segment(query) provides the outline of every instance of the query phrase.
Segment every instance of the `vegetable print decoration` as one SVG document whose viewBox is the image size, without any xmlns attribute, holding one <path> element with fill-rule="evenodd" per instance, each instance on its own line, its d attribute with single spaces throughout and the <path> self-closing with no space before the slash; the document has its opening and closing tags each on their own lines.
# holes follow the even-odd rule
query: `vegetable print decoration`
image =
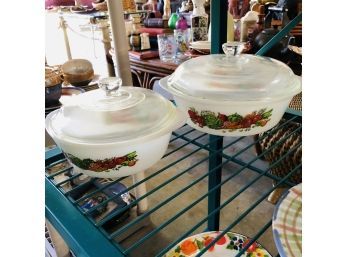
<svg viewBox="0 0 348 257">
<path fill-rule="evenodd" d="M 102 171 L 108 172 L 112 170 L 117 171 L 121 168 L 125 166 L 131 167 L 135 165 L 138 160 L 136 151 L 134 151 L 126 155 L 119 157 L 108 158 L 101 160 L 83 159 L 82 160 L 75 156 L 71 154 L 67 153 L 66 154 L 67 157 L 73 164 L 82 169 L 89 170 L 97 172 L 104 172 Z"/>
<path fill-rule="evenodd" d="M 270 120 L 272 113 L 273 109 L 268 110 L 265 108 L 262 109 L 243 116 L 237 113 L 231 114 L 213 113 L 215 112 L 204 110 L 199 113 L 195 108 L 191 107 L 188 111 L 188 113 L 192 122 L 200 127 L 206 127 L 217 130 L 226 129 L 231 131 L 235 130 L 246 131 L 251 129 L 255 127 L 262 127 L 266 125 Z"/>
<path fill-rule="evenodd" d="M 250 242 L 248 238 L 242 235 L 236 233 L 228 232 L 205 252 L 202 256 L 207 257 L 234 257 Z M 202 249 L 210 244 L 219 234 L 219 232 L 208 232 L 200 234 L 187 238 L 180 243 L 173 249 L 167 253 L 165 257 L 193 257 L 197 255 Z M 272 257 L 259 243 L 253 242 L 248 248 L 241 256 L 244 257 Z"/>
</svg>

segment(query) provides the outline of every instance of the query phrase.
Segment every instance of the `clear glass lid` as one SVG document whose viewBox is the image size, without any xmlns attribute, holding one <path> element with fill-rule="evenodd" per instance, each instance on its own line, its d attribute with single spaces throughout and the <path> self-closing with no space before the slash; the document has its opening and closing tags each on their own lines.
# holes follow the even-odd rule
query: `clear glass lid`
<svg viewBox="0 0 348 257">
<path fill-rule="evenodd" d="M 277 98 L 288 97 L 296 94 L 301 91 L 301 84 L 299 79 L 288 66 L 281 62 L 267 57 L 262 57 L 246 54 L 240 54 L 243 46 L 239 43 L 230 42 L 223 45 L 224 54 L 220 54 L 208 55 L 195 58 L 182 63 L 168 80 L 169 89 L 175 94 L 188 95 L 197 98 L 208 99 L 220 101 L 227 101 L 231 100 L 238 101 L 254 101 L 271 100 Z"/>
<path fill-rule="evenodd" d="M 133 87 L 121 87 L 121 80 L 118 78 L 106 78 L 99 82 L 100 89 L 90 91 L 70 98 L 63 103 L 63 107 L 47 116 L 46 123 L 46 128 L 57 136 L 61 137 L 82 143 L 97 143 L 120 142 L 145 136 L 155 132 L 166 130 L 170 130 L 176 120 L 176 109 L 172 103 L 160 95 L 148 89 Z"/>
</svg>

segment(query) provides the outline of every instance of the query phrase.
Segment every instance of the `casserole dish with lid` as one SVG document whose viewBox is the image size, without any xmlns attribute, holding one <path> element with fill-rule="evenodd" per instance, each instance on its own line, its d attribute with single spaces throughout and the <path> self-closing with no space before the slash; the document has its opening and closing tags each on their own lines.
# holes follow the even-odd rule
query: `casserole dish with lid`
<svg viewBox="0 0 348 257">
<path fill-rule="evenodd" d="M 301 93 L 301 82 L 299 77 L 295 75 L 289 67 L 280 61 L 271 58 L 245 54 L 240 54 L 243 49 L 243 44 L 238 42 L 230 42 L 223 45 L 224 54 L 216 54 L 197 57 L 182 63 L 173 74 L 161 80 L 159 85 L 172 94 L 178 107 L 187 114 L 187 123 L 192 127 L 203 132 L 215 135 L 228 136 L 244 136 L 258 134 L 275 126 L 280 120 L 294 95 Z"/>
<path fill-rule="evenodd" d="M 77 172 L 81 172 L 89 176 L 107 178 L 128 176 L 147 169 L 159 160 L 164 154 L 167 148 L 172 131 L 182 126 L 185 122 L 185 115 L 180 111 L 168 100 L 157 93 L 147 89 L 134 87 L 121 87 L 121 80 L 117 78 L 104 78 L 99 84 L 100 89 L 94 90 L 66 99 L 61 108 L 49 114 L 46 118 L 46 130 L 63 152 Z"/>
</svg>

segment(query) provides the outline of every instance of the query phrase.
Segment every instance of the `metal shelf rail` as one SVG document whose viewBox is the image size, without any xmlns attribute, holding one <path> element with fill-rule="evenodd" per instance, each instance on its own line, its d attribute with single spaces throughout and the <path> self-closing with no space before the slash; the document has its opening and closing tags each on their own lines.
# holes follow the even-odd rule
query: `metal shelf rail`
<svg viewBox="0 0 348 257">
<path fill-rule="evenodd" d="M 263 193 L 236 219 L 226 227 L 221 235 L 229 231 L 249 214 L 254 211 L 260 203 L 266 200 L 270 193 L 282 184 L 290 187 L 295 185 L 288 181 L 289 177 L 300 170 L 301 163 L 290 171 L 286 177 L 280 178 L 269 174 L 270 169 L 295 151 L 301 144 L 294 147 L 266 169 L 261 169 L 253 165 L 256 161 L 274 148 L 285 142 L 292 134 L 301 132 L 301 126 L 259 155 L 247 162 L 238 157 L 242 156 L 244 152 L 256 145 L 257 141 L 251 143 L 232 155 L 226 154 L 229 148 L 233 147 L 244 138 L 242 137 L 234 139 L 219 150 L 211 150 L 212 146 L 218 142 L 220 138 L 214 140 L 210 138 L 208 144 L 201 144 L 200 140 L 211 136 L 199 132 L 197 136 L 192 139 L 189 134 L 197 131 L 192 129 L 188 130 L 186 126 L 173 133 L 171 143 L 180 140 L 185 142 L 167 153 L 164 158 L 169 157 L 189 145 L 193 145 L 197 148 L 148 176 L 144 179 L 87 211 L 82 209 L 79 203 L 118 182 L 122 181 L 124 178 L 117 179 L 110 183 L 78 199 L 73 199 L 70 194 L 85 184 L 82 184 L 68 191 L 64 190 L 64 185 L 82 175 L 78 174 L 57 183 L 54 178 L 69 171 L 71 167 L 61 169 L 51 174 L 46 172 L 46 216 L 63 237 L 76 256 L 128 256 L 137 248 L 141 248 L 142 244 L 187 212 L 204 199 L 209 198 L 213 203 L 214 209 L 209 211 L 206 217 L 198 221 L 192 219 L 192 227 L 165 247 L 154 256 L 162 256 L 182 240 L 193 233 L 198 228 L 208 222 L 207 230 L 212 230 L 209 225 L 217 221 L 216 216 L 227 206 L 232 203 L 235 199 L 263 177 L 267 177 L 275 181 L 275 185 Z M 194 200 L 181 210 L 176 212 L 173 216 L 125 249 L 113 240 L 151 215 L 160 212 L 160 208 L 164 206 L 182 194 L 190 190 L 193 186 L 208 176 L 211 181 L 211 176 L 231 161 L 240 167 L 223 180 L 209 184 L 207 192 L 199 198 Z M 221 155 L 224 160 L 221 164 L 209 169 L 207 172 L 141 215 L 111 232 L 104 229 L 103 225 L 114 218 L 118 214 L 137 205 L 143 198 L 158 194 L 160 189 L 187 173 L 203 162 L 209 162 L 213 155 Z M 183 168 L 178 171 L 169 179 L 158 185 L 141 197 L 104 219 L 97 221 L 91 214 L 94 210 L 134 188 L 138 185 L 146 182 L 166 172 L 170 172 L 172 166 L 178 168 L 178 164 L 201 150 L 209 151 L 210 155 L 194 163 L 188 168 Z M 226 183 L 247 170 L 252 170 L 256 175 L 252 180 L 248 181 L 233 195 L 220 204 L 220 195 L 215 193 Z M 46 164 L 47 170 L 66 161 L 64 154 L 57 148 L 46 151 Z M 289 114 L 289 119 L 278 125 L 277 129 L 266 133 L 257 140 L 261 140 L 285 126 L 291 122 L 297 121 L 300 117 Z M 245 249 L 260 237 L 271 225 L 271 216 L 268 221 L 251 239 Z M 214 230 L 219 230 L 217 226 Z M 204 253 L 204 249 L 200 254 Z"/>
<path fill-rule="evenodd" d="M 86 185 L 83 183 L 67 191 L 66 186 L 75 179 L 79 178 L 82 174 L 76 174 L 63 180 L 55 180 L 61 175 L 70 171 L 72 167 L 64 167 L 52 173 L 47 170 L 66 162 L 64 155 L 57 147 L 46 151 L 46 174 L 45 178 L 46 198 L 46 217 L 60 233 L 76 256 L 105 257 L 112 256 L 116 257 L 131 256 L 133 251 L 141 249 L 144 244 L 151 241 L 157 234 L 193 209 L 197 204 L 207 201 L 207 214 L 201 219 L 192 218 L 192 227 L 188 227 L 177 238 L 173 238 L 163 247 L 152 256 L 159 257 L 163 256 L 181 241 L 206 225 L 204 231 L 220 231 L 220 215 L 224 209 L 233 204 L 237 197 L 245 192 L 261 180 L 267 178 L 273 181 L 273 185 L 262 193 L 257 195 L 256 200 L 249 205 L 235 220 L 229 221 L 220 234 L 209 244 L 205 246 L 197 256 L 201 256 L 224 235 L 240 223 L 260 206 L 275 189 L 283 185 L 290 187 L 295 185 L 289 179 L 292 175 L 301 172 L 301 163 L 292 169 L 282 178 L 270 174 L 270 170 L 289 156 L 300 147 L 301 143 L 297 144 L 266 168 L 261 168 L 254 164 L 274 148 L 282 144 L 295 133 L 301 133 L 302 126 L 288 134 L 262 153 L 250 160 L 246 161 L 241 157 L 247 150 L 252 148 L 267 136 L 274 134 L 279 130 L 292 122 L 302 123 L 301 113 L 289 109 L 284 116 L 285 121 L 278 124 L 276 128 L 267 132 L 235 153 L 229 155 L 229 150 L 246 138 L 243 137 L 235 138 L 226 144 L 223 137 L 208 135 L 189 128 L 187 125 L 173 133 L 170 145 L 177 147 L 168 151 L 162 159 L 170 159 L 179 151 L 189 147 L 190 151 L 179 158 L 174 158 L 163 167 L 153 172 L 142 180 L 86 211 L 81 206 L 82 202 L 121 181 L 125 181 L 125 178 L 117 179 L 77 199 L 73 198 L 72 194 Z M 191 202 L 185 207 L 180 210 L 174 210 L 172 216 L 168 218 L 126 247 L 121 246 L 120 236 L 140 224 L 152 215 L 161 214 L 161 209 L 190 190 L 204 180 L 208 180 L 207 192 L 196 199 L 192 198 Z M 208 163 L 208 170 L 182 187 L 146 211 L 130 221 L 123 223 L 113 230 L 106 229 L 104 225 L 114 219 L 120 214 L 132 208 L 145 198 L 162 195 L 165 187 L 191 172 L 202 163 Z M 128 205 L 99 220 L 92 215 L 94 211 L 127 192 L 142 184 L 159 177 L 165 173 L 173 175 L 157 185 L 144 195 L 133 201 Z M 221 53 L 221 45 L 226 39 L 226 11 L 226 1 L 219 1 L 213 0 L 211 8 L 212 18 L 212 53 Z M 247 171 L 251 171 L 256 175 L 250 180 L 243 181 L 240 189 L 222 202 L 221 191 L 223 186 Z M 292 21 L 256 54 L 262 55 L 276 42 L 291 30 L 301 19 L 302 15 L 300 14 Z M 246 249 L 262 236 L 272 225 L 271 215 L 268 221 L 253 234 L 250 241 L 236 257 L 242 256 Z M 208 154 L 202 159 L 192 161 L 190 167 L 181 167 L 181 163 L 203 151 Z M 226 177 L 222 178 L 222 167 L 232 163 L 238 167 Z M 206 139 L 207 143 L 202 143 L 202 139 Z M 178 141 L 183 142 L 177 146 Z M 195 137 L 189 136 L 193 133 Z"/>
</svg>

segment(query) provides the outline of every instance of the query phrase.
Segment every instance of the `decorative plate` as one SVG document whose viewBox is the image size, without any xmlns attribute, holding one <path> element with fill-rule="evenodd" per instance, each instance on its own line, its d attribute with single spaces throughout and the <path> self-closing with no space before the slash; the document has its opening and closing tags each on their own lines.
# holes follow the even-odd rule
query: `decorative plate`
<svg viewBox="0 0 348 257">
<path fill-rule="evenodd" d="M 194 49 L 195 50 L 200 53 L 207 54 L 211 53 L 210 52 L 211 46 L 211 42 L 209 41 L 194 41 L 196 42 L 191 42 L 190 44 L 190 48 Z"/>
<path fill-rule="evenodd" d="M 77 87 L 69 86 L 67 87 L 62 87 L 62 96 L 68 96 L 80 94 L 85 92 L 85 90 L 81 88 Z"/>
<path fill-rule="evenodd" d="M 272 224 L 273 230 L 273 234 L 275 241 L 276 246 L 281 257 L 302 257 L 302 183 L 292 188 L 285 193 L 280 199 L 274 211 Z"/>
<path fill-rule="evenodd" d="M 95 12 L 97 10 L 94 8 L 90 8 L 83 6 L 74 6 L 70 8 L 70 10 L 72 13 L 83 14 L 87 14 Z"/>
<path fill-rule="evenodd" d="M 194 49 L 191 49 L 189 50 L 185 52 L 184 51 L 184 55 L 190 58 L 198 57 L 204 55 L 208 54 L 209 53 L 205 53 L 199 52 Z"/>
<path fill-rule="evenodd" d="M 180 242 L 178 245 L 165 255 L 165 257 L 193 257 L 197 255 L 200 251 L 202 249 L 215 239 L 220 232 L 212 231 L 195 235 L 187 238 Z M 231 232 L 227 232 L 221 239 L 206 252 L 201 256 L 208 257 L 232 257 L 238 254 L 241 250 L 249 241 L 247 237 L 240 234 L 235 233 Z M 271 254 L 255 241 L 247 250 L 242 256 L 245 257 L 271 257 Z"/>
</svg>

